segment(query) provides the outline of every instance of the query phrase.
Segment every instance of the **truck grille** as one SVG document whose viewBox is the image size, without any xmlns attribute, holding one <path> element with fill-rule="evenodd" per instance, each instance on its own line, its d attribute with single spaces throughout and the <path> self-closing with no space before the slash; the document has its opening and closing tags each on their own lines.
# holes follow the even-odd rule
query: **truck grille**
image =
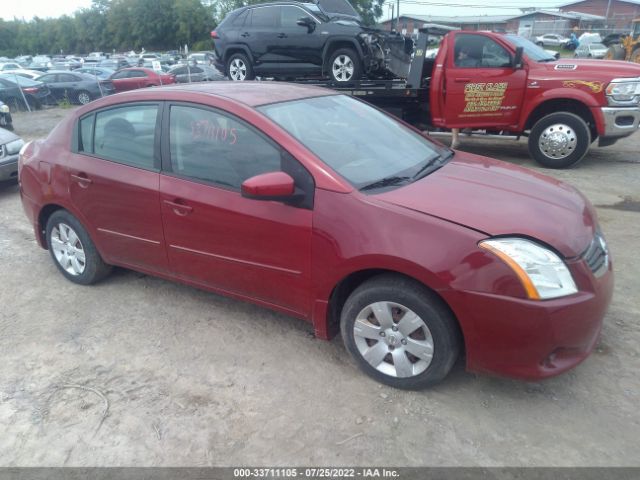
<svg viewBox="0 0 640 480">
<path fill-rule="evenodd" d="M 609 257 L 606 243 L 603 236 L 599 233 L 597 233 L 589 246 L 582 256 L 585 261 L 592 272 L 594 276 L 598 277 L 604 274 L 608 268 L 609 262 Z"/>
</svg>

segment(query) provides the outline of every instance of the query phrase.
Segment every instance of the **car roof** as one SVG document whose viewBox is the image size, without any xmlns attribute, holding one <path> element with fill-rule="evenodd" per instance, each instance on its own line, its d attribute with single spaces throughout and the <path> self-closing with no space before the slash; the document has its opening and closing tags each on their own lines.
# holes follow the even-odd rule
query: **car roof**
<svg viewBox="0 0 640 480">
<path fill-rule="evenodd" d="M 155 94 L 165 91 L 177 91 L 222 97 L 251 107 L 255 107 L 267 104 L 283 102 L 323 96 L 336 95 L 340 93 L 321 87 L 294 84 L 283 82 L 272 82 L 266 81 L 252 82 L 219 81 L 207 83 L 171 85 L 152 90 Z M 121 98 L 128 95 L 136 96 L 137 90 L 116 95 Z"/>
</svg>

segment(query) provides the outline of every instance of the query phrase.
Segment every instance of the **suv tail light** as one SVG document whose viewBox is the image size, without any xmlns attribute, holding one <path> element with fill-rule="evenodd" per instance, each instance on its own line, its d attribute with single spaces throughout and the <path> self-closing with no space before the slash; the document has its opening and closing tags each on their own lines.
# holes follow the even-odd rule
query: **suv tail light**
<svg viewBox="0 0 640 480">
<path fill-rule="evenodd" d="M 38 87 L 27 87 L 22 90 L 26 93 L 37 93 L 38 91 Z"/>
<path fill-rule="evenodd" d="M 219 37 L 219 36 L 216 30 L 212 30 L 214 31 L 211 31 L 211 37 L 214 39 L 218 39 Z"/>
</svg>

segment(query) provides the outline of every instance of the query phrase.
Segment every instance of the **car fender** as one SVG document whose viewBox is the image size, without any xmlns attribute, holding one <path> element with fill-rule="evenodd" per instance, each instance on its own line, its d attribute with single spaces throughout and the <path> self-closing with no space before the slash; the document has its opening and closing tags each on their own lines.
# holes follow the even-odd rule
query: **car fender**
<svg viewBox="0 0 640 480">
<path fill-rule="evenodd" d="M 519 130 L 523 131 L 528 120 L 533 111 L 540 105 L 545 102 L 552 100 L 572 100 L 577 101 L 583 104 L 589 109 L 593 109 L 601 106 L 594 96 L 584 91 L 572 88 L 556 88 L 544 91 L 534 97 L 525 100 L 522 111 L 519 123 Z"/>
</svg>

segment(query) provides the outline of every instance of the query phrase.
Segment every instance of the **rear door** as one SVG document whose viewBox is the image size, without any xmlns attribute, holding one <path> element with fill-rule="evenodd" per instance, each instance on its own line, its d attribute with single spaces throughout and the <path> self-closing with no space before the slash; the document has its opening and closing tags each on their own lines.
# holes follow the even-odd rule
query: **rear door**
<svg viewBox="0 0 640 480">
<path fill-rule="evenodd" d="M 240 37 L 240 42 L 245 43 L 249 48 L 256 64 L 259 70 L 260 64 L 270 63 L 271 64 L 281 62 L 284 58 L 277 54 L 278 40 L 278 34 L 277 30 L 279 19 L 279 7 L 273 6 L 258 6 L 251 9 Z"/>
<path fill-rule="evenodd" d="M 445 123 L 448 128 L 503 127 L 517 124 L 526 86 L 527 72 L 526 68 L 515 68 L 511 65 L 513 57 L 512 51 L 495 37 L 480 33 L 455 32 L 453 41 L 449 42 L 445 68 L 444 93 L 444 110 Z"/>
<path fill-rule="evenodd" d="M 160 103 L 137 103 L 111 107 L 82 117 L 79 122 L 78 145 L 69 164 L 70 195 L 73 204 L 91 228 L 91 233 L 106 261 L 152 271 L 167 271 L 167 261 L 160 213 L 159 192 L 159 139 L 155 132 L 159 131 Z"/>
<path fill-rule="evenodd" d="M 163 141 L 163 171 L 160 178 L 161 206 L 170 266 L 179 276 L 199 284 L 259 300 L 301 314 L 309 310 L 313 178 L 296 160 L 258 131 L 229 112 L 192 104 L 172 104 L 165 114 Z M 256 174 L 284 170 L 296 180 L 296 185 L 308 194 L 308 202 L 297 206 L 275 201 L 262 201 L 245 198 L 240 194 L 240 184 Z"/>
<path fill-rule="evenodd" d="M 64 96 L 63 88 L 61 86 L 59 82 L 59 75 L 52 73 L 50 74 L 46 74 L 38 78 L 38 81 L 45 83 L 49 89 L 51 94 L 55 100 L 61 100 Z"/>
</svg>

